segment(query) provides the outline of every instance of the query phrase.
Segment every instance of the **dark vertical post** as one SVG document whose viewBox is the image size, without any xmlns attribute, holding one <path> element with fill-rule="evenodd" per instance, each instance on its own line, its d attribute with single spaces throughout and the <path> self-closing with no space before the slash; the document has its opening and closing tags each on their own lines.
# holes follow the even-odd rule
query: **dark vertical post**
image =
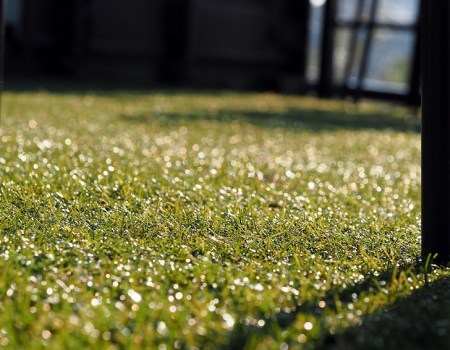
<svg viewBox="0 0 450 350">
<path fill-rule="evenodd" d="M 369 59 L 369 55 L 373 40 L 376 17 L 378 6 L 378 0 L 372 0 L 370 11 L 369 20 L 367 24 L 367 37 L 364 43 L 361 61 L 359 69 L 357 82 L 358 84 L 356 89 L 354 93 L 354 98 L 355 102 L 359 100 L 363 89 L 363 85 L 364 79 L 367 74 Z"/>
<path fill-rule="evenodd" d="M 355 60 L 358 37 L 358 35 L 360 32 L 363 25 L 362 21 L 362 17 L 365 1 L 359 1 L 358 5 L 355 10 L 356 10 L 351 28 L 351 37 L 349 46 L 348 51 L 348 57 L 345 68 L 345 72 L 342 89 L 341 96 L 343 98 L 345 98 L 348 92 L 350 76 L 351 76 L 353 66 L 355 65 Z"/>
<path fill-rule="evenodd" d="M 3 91 L 4 73 L 4 68 L 5 46 L 5 21 L 6 1 L 4 0 L 0 0 L 0 119 L 1 117 L 1 95 Z"/>
<path fill-rule="evenodd" d="M 443 263 L 448 262 L 450 257 L 450 0 L 423 0 L 421 4 L 422 58 L 422 254 L 425 258 L 430 254 L 438 254 L 436 261 Z"/>
<path fill-rule="evenodd" d="M 333 67 L 334 35 L 337 0 L 327 0 L 325 4 L 325 11 L 323 21 L 323 26 L 321 50 L 321 55 L 320 78 L 318 88 L 318 93 L 320 97 L 331 97 L 333 90 Z"/>
</svg>

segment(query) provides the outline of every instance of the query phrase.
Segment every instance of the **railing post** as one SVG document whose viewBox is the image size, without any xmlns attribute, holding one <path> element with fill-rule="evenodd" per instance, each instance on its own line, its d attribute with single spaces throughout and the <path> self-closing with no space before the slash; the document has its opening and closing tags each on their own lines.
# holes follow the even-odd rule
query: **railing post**
<svg viewBox="0 0 450 350">
<path fill-rule="evenodd" d="M 0 0 L 0 121 L 1 119 L 1 95 L 3 91 L 4 73 L 4 68 L 5 46 L 5 20 L 6 4 L 6 0 Z"/>
<path fill-rule="evenodd" d="M 447 263 L 450 259 L 450 0 L 422 0 L 421 7 L 421 22 L 422 39 L 421 43 L 422 73 L 422 208 L 422 256 L 426 258 L 430 254 L 438 254 L 436 261 L 440 263 Z"/>
</svg>

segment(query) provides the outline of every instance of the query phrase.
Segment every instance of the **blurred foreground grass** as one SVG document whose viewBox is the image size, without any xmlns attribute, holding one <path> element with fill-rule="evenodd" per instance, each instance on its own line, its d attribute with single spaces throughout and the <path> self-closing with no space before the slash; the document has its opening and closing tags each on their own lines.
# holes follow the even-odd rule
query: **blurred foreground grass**
<svg viewBox="0 0 450 350">
<path fill-rule="evenodd" d="M 450 343 L 450 302 L 446 299 L 448 269 L 435 267 L 427 274 L 418 259 L 420 250 L 420 137 L 416 119 L 404 108 L 367 103 L 357 106 L 344 102 L 271 94 L 177 91 L 52 90 L 6 92 L 3 101 L 3 117 L 0 133 L 0 346 L 10 349 L 261 349 L 441 349 Z"/>
</svg>

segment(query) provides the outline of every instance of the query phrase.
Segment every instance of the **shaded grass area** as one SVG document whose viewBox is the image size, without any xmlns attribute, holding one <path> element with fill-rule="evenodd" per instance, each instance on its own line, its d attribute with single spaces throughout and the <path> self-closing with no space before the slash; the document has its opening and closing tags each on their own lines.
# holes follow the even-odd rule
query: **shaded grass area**
<svg viewBox="0 0 450 350">
<path fill-rule="evenodd" d="M 406 108 L 369 103 L 356 106 L 340 101 L 326 101 L 304 97 L 249 93 L 145 90 L 108 88 L 83 90 L 83 85 L 38 82 L 27 86 L 20 85 L 5 94 L 0 139 L 0 235 L 0 345 L 15 349 L 239 349 L 289 349 L 416 348 L 438 348 L 450 340 L 450 326 L 437 301 L 446 293 L 448 269 L 433 266 L 427 274 L 418 259 L 420 251 L 420 141 L 416 120 Z M 403 336 L 411 324 L 406 315 L 410 311 L 425 327 L 415 327 L 415 337 Z M 427 336 L 431 328 L 437 328 L 437 337 Z"/>
<path fill-rule="evenodd" d="M 450 286 L 448 277 L 444 277 L 415 291 L 410 295 L 399 298 L 396 302 L 386 308 L 374 311 L 363 318 L 361 326 L 348 328 L 337 335 L 327 339 L 322 349 L 359 349 L 363 348 L 370 349 L 396 349 L 405 347 L 409 349 L 444 349 L 448 347 L 449 341 L 448 337 L 450 304 L 448 300 L 448 291 Z"/>
<path fill-rule="evenodd" d="M 343 111 L 329 111 L 318 109 L 293 108 L 280 112 L 244 111 L 224 110 L 211 114 L 203 112 L 190 113 L 186 114 L 178 114 L 174 113 L 165 115 L 170 120 L 182 119 L 195 120 L 211 120 L 230 121 L 234 118 L 259 126 L 275 128 L 291 128 L 314 131 L 331 131 L 340 129 L 351 130 L 361 130 L 365 129 L 384 130 L 389 130 L 401 132 L 420 132 L 420 119 L 411 115 L 403 118 L 396 117 L 388 114 L 372 113 L 360 114 L 355 112 L 351 113 Z M 122 118 L 127 121 L 147 123 L 153 116 L 145 114 L 143 115 L 123 115 Z"/>
</svg>

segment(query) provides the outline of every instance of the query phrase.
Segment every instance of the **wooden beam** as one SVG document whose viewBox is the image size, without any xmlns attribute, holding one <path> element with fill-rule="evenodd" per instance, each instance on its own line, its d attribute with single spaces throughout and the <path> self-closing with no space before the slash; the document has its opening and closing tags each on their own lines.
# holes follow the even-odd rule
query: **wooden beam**
<svg viewBox="0 0 450 350">
<path fill-rule="evenodd" d="M 425 259 L 429 254 L 438 254 L 435 260 L 440 263 L 448 263 L 450 259 L 450 0 L 423 0 L 421 4 L 421 23 L 422 37 L 421 44 L 422 72 L 422 207 L 422 255 Z"/>
</svg>

